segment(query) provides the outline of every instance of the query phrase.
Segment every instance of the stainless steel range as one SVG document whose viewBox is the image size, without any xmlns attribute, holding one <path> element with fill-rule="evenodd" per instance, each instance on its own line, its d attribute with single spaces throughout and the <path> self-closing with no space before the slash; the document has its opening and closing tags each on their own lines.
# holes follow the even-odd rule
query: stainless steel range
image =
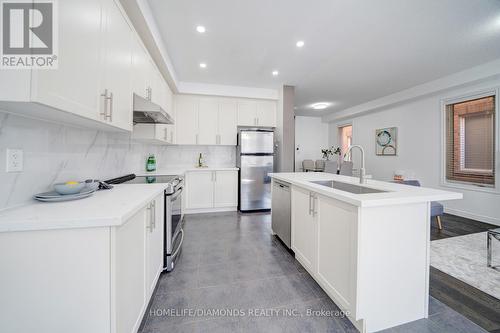
<svg viewBox="0 0 500 333">
<path fill-rule="evenodd" d="M 167 186 L 164 191 L 164 221 L 165 225 L 164 244 L 164 271 L 169 271 L 173 270 L 176 260 L 179 256 L 184 237 L 183 224 L 182 199 L 182 194 L 184 183 L 183 177 L 174 175 L 142 176 L 136 176 L 132 174 L 106 181 L 109 184 L 119 184 L 123 183 L 132 184 L 140 184 L 163 183 Z"/>
</svg>

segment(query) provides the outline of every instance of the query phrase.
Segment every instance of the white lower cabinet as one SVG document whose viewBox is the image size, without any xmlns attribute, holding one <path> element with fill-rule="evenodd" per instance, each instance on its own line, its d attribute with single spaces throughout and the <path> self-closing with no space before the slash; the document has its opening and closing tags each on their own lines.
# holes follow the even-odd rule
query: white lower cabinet
<svg viewBox="0 0 500 333">
<path fill-rule="evenodd" d="M 299 188 L 294 187 L 292 191 L 292 214 L 291 245 L 297 259 L 312 275 L 317 271 L 317 247 L 318 241 L 317 224 L 317 214 L 314 205 L 316 201 L 315 193 Z"/>
<path fill-rule="evenodd" d="M 99 332 L 106 333 L 136 333 L 163 267 L 163 194 L 160 195 L 140 209 L 121 225 L 108 227 L 94 227 L 0 233 L 0 264 L 2 268 L 0 291 L 0 331 L 24 333 L 34 332 L 75 333 Z M 30 320 L 25 320 L 26 313 L 31 313 Z"/>
<path fill-rule="evenodd" d="M 186 173 L 186 209 L 213 208 L 214 202 L 213 200 L 214 196 L 214 178 L 213 171 L 198 171 L 194 172 L 190 172 Z"/>
<path fill-rule="evenodd" d="M 337 300 L 343 308 L 351 309 L 352 314 L 355 310 L 356 267 L 357 247 L 356 232 L 357 224 L 357 211 L 356 207 L 346 204 L 337 200 L 321 196 L 318 196 L 317 202 L 318 210 L 317 229 L 318 241 L 317 248 L 318 252 L 317 271 L 317 277 L 328 292 L 335 295 Z"/>
<path fill-rule="evenodd" d="M 295 253 L 295 257 L 342 309 L 350 312 L 350 316 L 354 318 L 356 313 L 356 273 L 357 243 L 356 239 L 357 217 L 357 207 L 329 198 L 299 187 L 292 187 L 292 249 Z"/>
<path fill-rule="evenodd" d="M 186 211 L 190 213 L 223 210 L 234 210 L 238 203 L 238 171 L 234 170 L 197 171 L 188 171 L 186 174 L 185 196 L 186 200 L 185 207 Z"/>
</svg>

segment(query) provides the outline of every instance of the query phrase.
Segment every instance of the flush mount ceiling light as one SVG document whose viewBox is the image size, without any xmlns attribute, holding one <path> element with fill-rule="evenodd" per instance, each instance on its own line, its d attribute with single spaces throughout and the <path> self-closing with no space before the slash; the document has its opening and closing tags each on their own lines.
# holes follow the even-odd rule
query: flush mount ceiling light
<svg viewBox="0 0 500 333">
<path fill-rule="evenodd" d="M 272 70 L 272 75 L 275 76 L 276 76 L 280 73 L 276 70 L 274 70 L 273 72 Z"/>
<path fill-rule="evenodd" d="M 200 33 L 205 33 L 206 29 L 204 26 L 199 25 L 199 26 L 196 27 L 196 31 Z"/>
<path fill-rule="evenodd" d="M 312 108 L 316 110 L 321 110 L 325 109 L 330 106 L 330 103 L 322 102 L 318 103 L 316 103 L 311 105 Z"/>
<path fill-rule="evenodd" d="M 206 63 L 201 63 L 199 64 L 200 68 L 206 68 L 207 67 Z"/>
<path fill-rule="evenodd" d="M 296 44 L 297 47 L 302 48 L 304 45 L 305 44 L 304 41 L 300 40 L 301 41 L 297 41 Z"/>
</svg>

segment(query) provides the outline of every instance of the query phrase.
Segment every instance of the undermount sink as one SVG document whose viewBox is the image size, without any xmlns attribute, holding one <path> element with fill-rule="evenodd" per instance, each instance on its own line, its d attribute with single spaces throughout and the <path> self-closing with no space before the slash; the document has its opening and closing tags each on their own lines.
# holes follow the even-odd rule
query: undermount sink
<svg viewBox="0 0 500 333">
<path fill-rule="evenodd" d="M 326 181 L 311 181 L 311 184 L 312 183 L 339 190 L 355 194 L 383 193 L 388 191 L 386 191 L 380 190 L 362 186 L 360 186 L 348 183 L 341 182 L 330 180 Z"/>
</svg>

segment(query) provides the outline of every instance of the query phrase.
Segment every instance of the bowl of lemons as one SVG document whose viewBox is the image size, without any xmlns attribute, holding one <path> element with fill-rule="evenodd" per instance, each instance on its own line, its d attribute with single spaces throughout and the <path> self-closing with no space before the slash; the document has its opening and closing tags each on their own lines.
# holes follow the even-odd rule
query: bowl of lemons
<svg viewBox="0 0 500 333">
<path fill-rule="evenodd" d="M 75 181 L 66 181 L 68 182 L 54 184 L 54 190 L 58 193 L 62 195 L 66 195 L 75 194 L 79 193 L 86 185 L 86 184 L 81 182 Z"/>
</svg>

